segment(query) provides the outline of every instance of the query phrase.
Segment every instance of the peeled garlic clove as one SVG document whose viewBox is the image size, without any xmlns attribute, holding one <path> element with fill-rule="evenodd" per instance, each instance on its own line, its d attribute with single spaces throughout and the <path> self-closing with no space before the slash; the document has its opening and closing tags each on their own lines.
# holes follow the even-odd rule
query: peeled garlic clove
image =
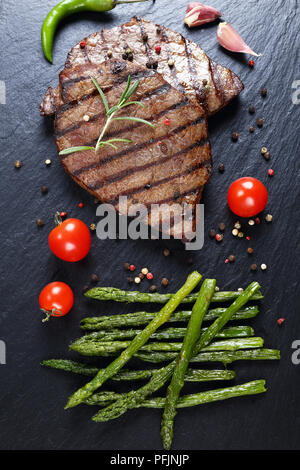
<svg viewBox="0 0 300 470">
<path fill-rule="evenodd" d="M 218 40 L 222 47 L 228 50 L 233 52 L 246 53 L 256 56 L 262 55 L 254 52 L 244 41 L 236 31 L 233 27 L 226 22 L 221 22 L 223 23 L 219 23 L 216 34 Z"/>
<path fill-rule="evenodd" d="M 209 6 L 199 3 L 193 2 L 188 4 L 187 11 L 186 15 L 184 19 L 184 23 L 190 27 L 194 27 L 203 24 L 214 21 L 221 16 L 221 13 L 217 10 Z"/>
</svg>

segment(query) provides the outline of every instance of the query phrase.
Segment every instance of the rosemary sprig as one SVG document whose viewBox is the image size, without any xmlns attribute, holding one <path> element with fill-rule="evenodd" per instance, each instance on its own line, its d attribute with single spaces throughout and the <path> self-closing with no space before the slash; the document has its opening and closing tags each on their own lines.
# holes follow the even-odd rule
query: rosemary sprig
<svg viewBox="0 0 300 470">
<path fill-rule="evenodd" d="M 91 146 L 78 146 L 65 149 L 59 152 L 59 155 L 68 155 L 68 154 L 81 151 L 92 150 L 92 149 L 96 152 L 102 147 L 106 145 L 111 147 L 117 150 L 116 142 L 121 142 L 130 143 L 131 139 L 121 138 L 115 138 L 107 140 L 103 140 L 104 135 L 112 121 L 125 120 L 134 121 L 146 124 L 153 128 L 155 127 L 153 124 L 146 120 L 140 118 L 129 116 L 113 117 L 123 108 L 135 104 L 144 108 L 144 105 L 138 101 L 128 101 L 139 85 L 139 81 L 137 79 L 131 86 L 131 77 L 129 74 L 127 81 L 127 83 L 117 104 L 109 108 L 109 105 L 104 93 L 96 79 L 92 77 L 90 77 L 95 86 L 98 91 L 104 105 L 106 116 L 106 122 L 100 134 L 95 147 Z"/>
</svg>

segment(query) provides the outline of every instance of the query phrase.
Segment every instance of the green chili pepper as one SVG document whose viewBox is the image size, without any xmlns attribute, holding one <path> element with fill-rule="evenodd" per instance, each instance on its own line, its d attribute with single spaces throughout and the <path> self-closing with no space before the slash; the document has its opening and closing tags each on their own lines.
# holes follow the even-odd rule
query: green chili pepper
<svg viewBox="0 0 300 470">
<path fill-rule="evenodd" d="M 52 52 L 54 36 L 59 23 L 64 18 L 74 13 L 85 11 L 91 11 L 102 12 L 112 10 L 117 4 L 143 2 L 148 0 L 64 0 L 56 5 L 48 14 L 43 24 L 41 32 L 43 51 L 45 56 L 49 62 L 53 63 Z"/>
</svg>

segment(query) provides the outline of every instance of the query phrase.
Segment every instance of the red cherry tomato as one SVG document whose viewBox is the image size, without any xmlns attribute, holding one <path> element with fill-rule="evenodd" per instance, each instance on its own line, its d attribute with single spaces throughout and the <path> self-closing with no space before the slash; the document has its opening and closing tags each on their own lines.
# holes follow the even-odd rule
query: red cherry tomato
<svg viewBox="0 0 300 470">
<path fill-rule="evenodd" d="M 265 207 L 267 203 L 268 197 L 267 189 L 265 187 L 258 179 L 251 177 L 243 177 L 233 182 L 229 188 L 227 196 L 228 204 L 233 213 L 241 217 L 252 217 L 262 211 Z"/>
<path fill-rule="evenodd" d="M 91 236 L 88 228 L 80 219 L 70 218 L 61 223 L 50 232 L 48 240 L 51 251 L 59 258 L 65 261 L 74 262 L 81 260 L 87 255 L 90 249 L 91 241 Z"/>
<path fill-rule="evenodd" d="M 66 284 L 62 282 L 52 282 L 44 287 L 40 294 L 39 299 L 39 304 L 41 309 L 46 313 L 46 317 L 43 321 L 48 320 L 50 316 L 59 317 L 66 315 L 71 309 L 73 305 L 74 301 L 74 296 L 72 291 L 70 287 Z"/>
</svg>

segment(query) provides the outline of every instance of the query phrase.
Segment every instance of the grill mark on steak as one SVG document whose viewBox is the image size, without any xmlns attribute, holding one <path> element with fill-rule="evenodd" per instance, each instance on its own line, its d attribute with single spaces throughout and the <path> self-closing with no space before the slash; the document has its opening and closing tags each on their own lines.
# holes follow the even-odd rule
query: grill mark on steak
<svg viewBox="0 0 300 470">
<path fill-rule="evenodd" d="M 142 204 L 149 209 L 151 209 L 151 205 L 159 205 L 171 202 L 177 200 L 177 198 L 174 198 L 174 194 L 173 196 L 166 197 L 166 198 L 154 201 L 150 201 Z M 180 193 L 178 199 L 181 198 L 181 199 L 184 197 L 202 190 L 203 189 L 203 185 L 198 185 L 190 188 Z M 115 206 L 118 204 L 116 203 L 115 204 L 111 204 Z M 152 211 L 150 211 L 149 216 L 151 212 Z"/>
<path fill-rule="evenodd" d="M 144 43 L 145 49 L 146 55 L 147 53 L 149 68 L 153 63 L 154 62 L 153 59 L 152 52 L 150 48 L 147 40 L 145 40 L 146 32 L 145 33 L 145 28 L 142 22 L 141 18 L 138 17 L 137 20 L 140 29 L 142 41 Z"/>
<path fill-rule="evenodd" d="M 216 93 L 220 100 L 220 102 L 224 102 L 225 98 L 222 85 L 221 82 L 218 69 L 217 64 L 213 62 L 209 57 L 208 59 L 209 69 L 211 73 L 212 81 L 216 91 Z"/>
<path fill-rule="evenodd" d="M 101 45 L 104 51 L 104 56 L 106 61 L 108 57 L 107 55 L 107 51 L 108 49 L 106 43 L 104 34 L 104 30 L 102 29 L 100 33 L 102 44 L 103 45 Z"/>
<path fill-rule="evenodd" d="M 120 172 L 102 180 L 98 181 L 90 187 L 95 190 L 99 189 L 105 185 L 108 185 L 114 182 L 119 181 L 126 177 L 145 170 L 150 168 L 154 166 L 158 166 L 181 155 L 183 155 L 197 147 L 201 147 L 208 143 L 207 138 L 204 138 L 198 141 L 183 149 L 182 149 L 175 153 L 162 158 L 158 161 L 153 161 L 140 166 L 129 169 L 124 170 Z M 201 162 L 201 166 L 205 165 L 206 160 Z M 155 186 L 155 183 L 151 183 L 151 187 Z M 145 184 L 140 187 L 145 189 Z M 128 190 L 125 190 L 124 193 L 128 194 Z M 172 177 L 181 176 L 178 174 Z M 123 192 L 119 194 L 123 195 Z"/>
<path fill-rule="evenodd" d="M 99 162 L 91 164 L 87 166 L 84 166 L 73 172 L 74 176 L 78 176 L 82 173 L 97 167 L 101 168 L 100 167 L 105 164 L 113 161 L 123 156 L 133 152 L 139 150 L 146 148 L 151 145 L 160 141 L 163 142 L 163 140 L 167 138 L 167 136 L 159 136 L 154 138 L 150 141 L 144 142 L 125 149 L 115 154 L 110 155 L 104 158 Z M 194 121 L 176 128 L 172 132 L 173 135 L 178 133 L 182 131 L 191 126 L 196 125 L 204 121 L 202 117 L 195 119 Z M 72 154 L 67 155 L 63 155 L 60 157 L 64 160 Z"/>
<path fill-rule="evenodd" d="M 183 38 L 186 55 L 188 63 L 189 74 L 198 103 L 203 106 L 206 112 L 208 111 L 206 98 L 205 93 L 202 87 L 200 87 L 196 70 L 195 63 L 188 44 L 185 38 Z"/>
<path fill-rule="evenodd" d="M 170 84 L 166 83 L 149 92 L 144 93 L 139 99 L 140 102 L 150 97 L 160 96 L 166 92 L 171 88 Z M 77 123 L 70 126 L 64 128 L 59 131 L 55 132 L 55 137 L 58 138 L 63 136 L 79 128 L 86 123 L 82 120 Z M 97 120 L 102 117 L 104 118 L 107 114 L 104 112 L 100 112 L 90 117 L 89 123 Z M 68 109 L 76 108 L 79 104 L 78 99 L 77 102 L 72 106 Z M 94 96 L 98 94 L 98 90 L 96 90 L 96 93 L 88 94 Z M 60 117 L 64 114 L 62 112 L 59 117 Z M 184 101 L 187 103 L 187 100 Z M 108 89 L 105 90 L 108 91 Z"/>
<path fill-rule="evenodd" d="M 162 38 L 166 45 L 168 60 L 172 59 L 172 55 L 169 44 L 169 38 L 167 34 L 166 28 L 163 26 L 161 30 L 161 34 Z M 177 87 L 179 91 L 180 91 L 183 93 L 185 92 L 184 88 L 180 82 L 177 75 L 176 67 L 174 65 L 171 69 L 171 72 Z"/>
<path fill-rule="evenodd" d="M 205 166 L 205 162 L 198 162 L 198 163 L 187 169 L 174 175 L 169 176 L 162 179 L 154 182 L 151 184 L 151 188 L 157 187 L 173 180 L 179 177 L 181 177 L 192 173 Z M 145 187 L 144 185 L 137 187 L 129 189 L 131 190 L 126 190 L 119 192 L 117 196 L 113 199 L 107 201 L 114 205 L 121 195 L 122 196 L 131 196 L 137 194 L 141 192 L 145 192 Z M 178 199 L 182 196 L 180 192 L 179 193 L 177 198 L 173 196 L 174 200 Z M 99 188 L 94 188 L 93 186 L 93 189 L 101 189 Z"/>
<path fill-rule="evenodd" d="M 98 94 L 98 91 L 95 89 L 90 93 L 85 94 L 74 100 L 68 101 L 66 97 L 64 98 L 67 102 L 60 106 L 56 113 L 56 117 L 60 117 L 64 112 L 71 109 L 80 102 L 82 102 Z M 147 70 L 143 71 L 140 71 L 132 74 L 131 77 L 132 80 L 137 80 L 148 77 L 154 74 L 155 72 L 151 70 Z M 104 91 L 107 92 L 113 89 L 117 85 L 127 82 L 128 75 L 124 75 L 117 78 L 111 85 L 104 88 Z M 91 76 L 81 76 L 80 80 L 74 79 L 65 80 L 64 83 L 69 87 L 81 81 L 89 80 Z"/>
</svg>

